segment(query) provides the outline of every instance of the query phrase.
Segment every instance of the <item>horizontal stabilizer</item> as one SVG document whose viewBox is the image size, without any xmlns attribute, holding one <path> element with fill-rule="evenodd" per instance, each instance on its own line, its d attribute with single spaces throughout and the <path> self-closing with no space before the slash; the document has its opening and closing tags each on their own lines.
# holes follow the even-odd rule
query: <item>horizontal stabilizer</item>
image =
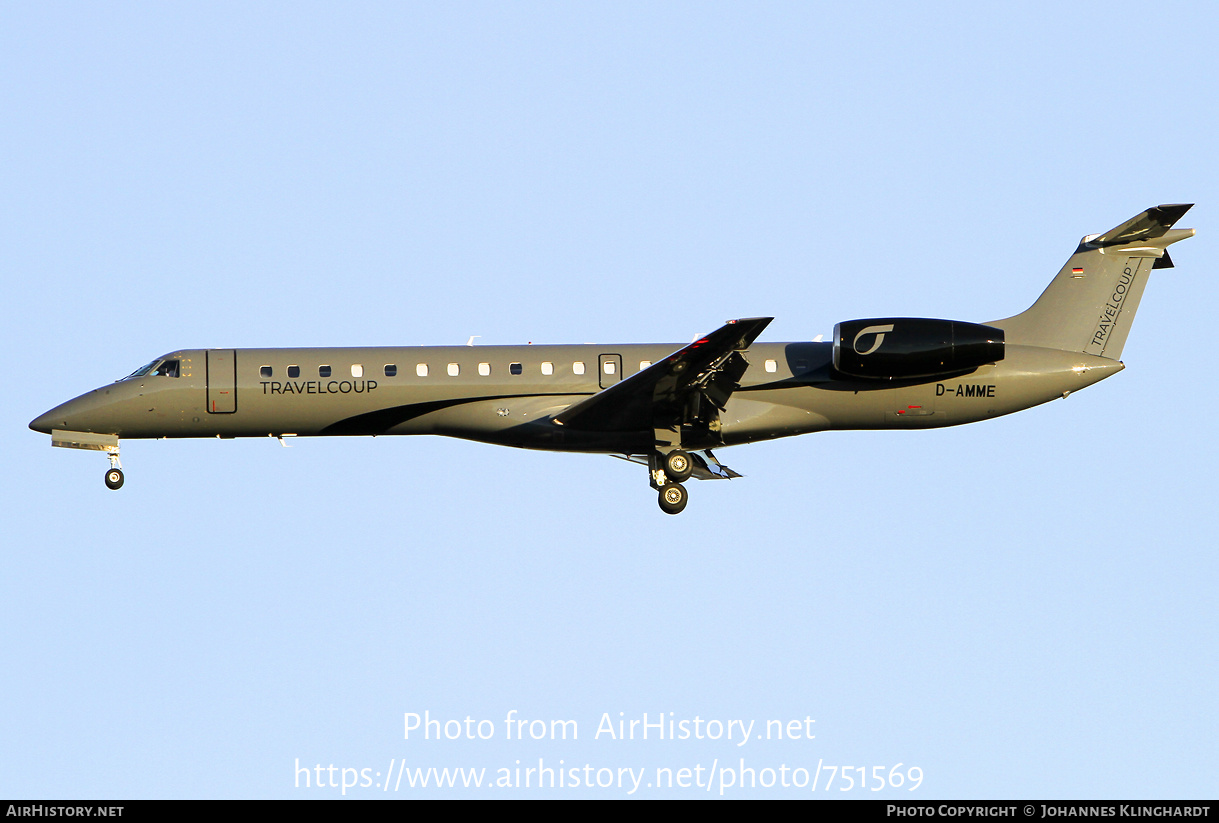
<svg viewBox="0 0 1219 823">
<path fill-rule="evenodd" d="M 1102 247 L 1128 244 L 1161 237 L 1191 208 L 1193 204 L 1168 204 L 1151 208 L 1109 231 L 1086 241 L 1086 245 L 1093 247 Z"/>
</svg>

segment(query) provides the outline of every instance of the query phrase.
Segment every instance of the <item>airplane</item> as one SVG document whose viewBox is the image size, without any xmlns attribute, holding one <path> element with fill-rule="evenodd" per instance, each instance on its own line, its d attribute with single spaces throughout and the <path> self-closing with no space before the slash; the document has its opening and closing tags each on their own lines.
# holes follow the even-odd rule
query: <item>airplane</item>
<svg viewBox="0 0 1219 823">
<path fill-rule="evenodd" d="M 677 515 L 687 506 L 686 480 L 742 477 L 715 458 L 717 448 L 827 430 L 923 429 L 971 423 L 1030 408 L 1087 387 L 1124 369 L 1120 356 L 1151 270 L 1174 267 L 1166 247 L 1195 234 L 1194 229 L 1171 229 L 1193 204 L 1169 204 L 1152 208 L 1102 234 L 1086 236 L 1037 301 L 1021 314 L 983 324 L 929 318 L 868 318 L 837 323 L 832 341 L 757 343 L 772 317 L 736 319 L 685 346 L 664 344 L 241 349 L 182 349 L 156 358 L 127 377 L 59 405 L 29 423 L 31 429 L 51 435 L 52 446 L 104 451 L 111 462 L 104 484 L 116 490 L 125 483 L 118 452 L 120 439 L 332 436 L 433 434 L 530 449 L 608 454 L 645 465 L 662 511 Z"/>
</svg>

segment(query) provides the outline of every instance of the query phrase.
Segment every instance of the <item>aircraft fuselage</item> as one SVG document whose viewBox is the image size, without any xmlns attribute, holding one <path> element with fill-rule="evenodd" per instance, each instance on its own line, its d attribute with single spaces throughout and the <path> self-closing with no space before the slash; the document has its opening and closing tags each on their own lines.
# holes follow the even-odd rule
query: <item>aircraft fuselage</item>
<svg viewBox="0 0 1219 823">
<path fill-rule="evenodd" d="M 48 434 L 54 429 L 109 434 L 125 439 L 153 438 L 435 434 L 511 446 L 561 451 L 633 453 L 651 449 L 653 430 L 584 431 L 554 422 L 559 412 L 682 348 L 677 345 L 533 346 L 183 350 L 164 355 L 157 363 L 177 361 L 177 377 L 149 372 L 101 387 L 47 412 L 30 425 Z M 757 343 L 744 352 L 749 368 L 721 414 L 719 431 L 704 435 L 703 447 L 727 446 L 825 430 L 929 428 L 967 423 L 1015 412 L 1083 388 L 1123 368 L 1120 362 L 1081 353 L 1009 344 L 1004 360 L 954 376 L 917 381 L 854 379 L 833 372 L 831 343 Z"/>
</svg>

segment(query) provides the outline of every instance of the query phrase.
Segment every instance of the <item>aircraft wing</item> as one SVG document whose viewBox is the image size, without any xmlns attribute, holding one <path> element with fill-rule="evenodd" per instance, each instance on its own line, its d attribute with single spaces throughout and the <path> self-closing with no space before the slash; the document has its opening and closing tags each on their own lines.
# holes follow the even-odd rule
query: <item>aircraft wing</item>
<svg viewBox="0 0 1219 823">
<path fill-rule="evenodd" d="M 742 354 L 774 318 L 767 317 L 734 320 L 647 368 L 575 404 L 555 417 L 557 423 L 574 429 L 600 431 L 634 431 L 652 429 L 658 419 L 679 418 L 693 400 L 700 402 L 704 397 L 722 411 L 749 365 Z"/>
</svg>

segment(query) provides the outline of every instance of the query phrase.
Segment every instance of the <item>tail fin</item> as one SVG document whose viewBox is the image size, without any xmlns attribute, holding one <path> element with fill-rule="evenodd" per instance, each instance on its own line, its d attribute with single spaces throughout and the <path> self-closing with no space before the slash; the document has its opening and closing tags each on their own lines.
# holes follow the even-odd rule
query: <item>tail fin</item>
<svg viewBox="0 0 1219 823">
<path fill-rule="evenodd" d="M 1173 264 L 1166 250 L 1166 246 L 1194 235 L 1194 229 L 1169 230 L 1193 204 L 1155 206 L 1104 234 L 1085 237 L 1073 255 L 1032 307 L 1019 315 L 987 324 L 1004 330 L 1008 344 L 1022 344 L 1090 354 L 1119 359 L 1148 277 L 1153 268 L 1171 268 Z"/>
</svg>

